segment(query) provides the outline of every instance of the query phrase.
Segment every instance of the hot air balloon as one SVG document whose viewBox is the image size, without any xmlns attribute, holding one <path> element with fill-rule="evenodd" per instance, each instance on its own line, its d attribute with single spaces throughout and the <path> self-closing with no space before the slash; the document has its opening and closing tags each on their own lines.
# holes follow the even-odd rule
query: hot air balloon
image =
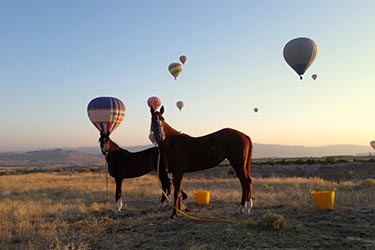
<svg viewBox="0 0 375 250">
<path fill-rule="evenodd" d="M 313 80 L 316 80 L 317 78 L 317 74 L 313 74 L 312 77 Z"/>
<path fill-rule="evenodd" d="M 371 147 L 375 150 L 375 140 L 374 140 L 370 142 Z"/>
<path fill-rule="evenodd" d="M 187 59 L 188 58 L 184 55 L 183 55 L 179 57 L 180 62 L 183 64 L 185 64 L 185 63 Z"/>
<path fill-rule="evenodd" d="M 168 68 L 169 70 L 169 71 L 174 78 L 176 81 L 176 79 L 182 71 L 182 65 L 179 63 L 178 63 L 174 62 L 176 63 L 171 63 Z"/>
<path fill-rule="evenodd" d="M 299 75 L 301 80 L 304 73 L 308 69 L 315 59 L 317 54 L 317 44 L 311 39 L 303 37 L 299 37 L 301 38 L 296 38 L 288 42 L 285 46 L 283 50 L 283 55 L 285 60 L 290 67 Z"/>
<path fill-rule="evenodd" d="M 153 97 L 149 97 L 147 101 L 147 105 L 151 108 L 153 108 L 155 110 L 159 109 L 159 108 L 162 104 L 162 102 L 160 98 L 155 96 L 151 96 Z"/>
<path fill-rule="evenodd" d="M 181 111 L 181 110 L 184 106 L 184 102 L 182 101 L 178 101 L 176 104 L 176 105 L 180 111 Z"/>
<path fill-rule="evenodd" d="M 256 113 L 257 113 L 259 109 L 256 107 L 252 110 Z"/>
<path fill-rule="evenodd" d="M 90 101 L 87 108 L 88 115 L 90 120 L 93 124 L 101 133 L 109 135 L 111 132 L 119 126 L 124 118 L 126 111 L 125 105 L 121 100 L 114 97 L 97 97 Z"/>
</svg>

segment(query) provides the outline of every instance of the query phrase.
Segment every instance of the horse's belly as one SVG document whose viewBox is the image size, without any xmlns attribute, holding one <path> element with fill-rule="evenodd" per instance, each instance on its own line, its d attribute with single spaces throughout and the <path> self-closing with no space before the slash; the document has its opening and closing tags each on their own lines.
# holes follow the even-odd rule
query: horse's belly
<svg viewBox="0 0 375 250">
<path fill-rule="evenodd" d="M 192 172 L 197 171 L 209 169 L 217 166 L 225 159 L 221 159 L 219 160 L 210 160 L 212 161 L 206 160 L 195 160 L 189 161 L 189 163 L 187 167 L 188 168 L 188 172 Z"/>
</svg>

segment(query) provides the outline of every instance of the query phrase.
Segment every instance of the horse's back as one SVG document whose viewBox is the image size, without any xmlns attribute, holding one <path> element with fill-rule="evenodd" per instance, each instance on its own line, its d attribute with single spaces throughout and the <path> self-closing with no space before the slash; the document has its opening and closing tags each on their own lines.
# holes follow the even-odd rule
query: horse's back
<svg viewBox="0 0 375 250">
<path fill-rule="evenodd" d="M 166 145 L 164 145 L 164 151 L 168 151 L 167 154 L 168 164 L 173 168 L 173 166 L 181 164 L 185 166 L 182 168 L 184 172 L 191 172 L 211 168 L 218 165 L 226 158 L 233 161 L 243 161 L 247 159 L 248 153 L 251 148 L 251 142 L 249 137 L 245 134 L 239 131 L 229 128 L 225 128 L 210 134 L 198 137 L 194 137 L 184 134 L 174 135 L 170 136 Z"/>
<path fill-rule="evenodd" d="M 116 151 L 112 153 L 108 154 L 107 158 L 109 166 L 111 176 L 118 176 L 124 178 L 132 178 L 141 176 L 146 174 L 150 172 L 155 169 L 157 161 L 157 155 L 158 153 L 157 148 L 153 147 L 153 148 L 146 149 L 141 151 L 133 153 L 123 149 Z"/>
</svg>

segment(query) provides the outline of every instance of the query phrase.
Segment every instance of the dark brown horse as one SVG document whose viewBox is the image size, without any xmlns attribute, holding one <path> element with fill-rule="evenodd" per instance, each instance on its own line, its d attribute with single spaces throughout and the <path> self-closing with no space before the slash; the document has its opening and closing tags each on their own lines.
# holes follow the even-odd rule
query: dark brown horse
<svg viewBox="0 0 375 250">
<path fill-rule="evenodd" d="M 121 148 L 106 135 L 101 134 L 101 136 L 99 140 L 102 153 L 106 158 L 110 175 L 115 179 L 116 185 L 115 197 L 116 203 L 114 208 L 114 212 L 118 212 L 121 211 L 122 205 L 122 183 L 123 179 L 133 178 L 142 176 L 157 168 L 158 153 L 158 148 L 154 147 L 141 151 L 133 153 Z M 159 176 L 164 192 L 169 195 L 171 183 L 166 172 L 164 171 L 159 171 Z M 162 193 L 161 203 L 161 207 L 167 205 L 166 198 Z M 160 168 L 165 169 L 165 167 L 162 167 L 164 163 L 163 159 L 160 159 Z M 186 193 L 183 197 L 187 198 Z"/>
<path fill-rule="evenodd" d="M 181 184 L 184 173 L 208 169 L 216 166 L 225 159 L 228 159 L 233 167 L 240 181 L 242 188 L 242 192 L 241 205 L 238 211 L 240 213 L 250 213 L 253 204 L 252 199 L 252 181 L 250 176 L 252 149 L 252 143 L 250 138 L 243 133 L 230 128 L 226 128 L 202 137 L 192 137 L 176 130 L 166 123 L 162 115 L 164 112 L 164 107 L 162 106 L 159 113 L 151 108 L 151 130 L 159 147 L 161 154 L 164 158 L 165 162 L 166 171 L 173 173 L 174 183 L 174 208 L 171 218 L 175 218 L 181 207 L 180 196 L 181 198 Z"/>
</svg>

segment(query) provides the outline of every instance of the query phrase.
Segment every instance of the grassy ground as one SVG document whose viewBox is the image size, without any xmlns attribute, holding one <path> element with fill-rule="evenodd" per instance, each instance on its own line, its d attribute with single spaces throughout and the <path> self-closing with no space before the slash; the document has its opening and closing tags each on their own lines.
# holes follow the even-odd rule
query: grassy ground
<svg viewBox="0 0 375 250">
<path fill-rule="evenodd" d="M 237 224 L 195 221 L 182 216 L 175 220 L 168 219 L 172 210 L 158 211 L 160 193 L 155 175 L 151 175 L 124 181 L 123 186 L 127 207 L 117 216 L 110 215 L 113 204 L 114 188 L 113 178 L 109 178 L 109 202 L 106 198 L 105 173 L 34 173 L 32 174 L 10 175 L 0 176 L 0 249 L 189 249 L 193 250 L 216 249 L 375 249 L 375 239 L 373 235 L 375 231 L 375 179 L 365 179 L 353 181 L 337 182 L 328 181 L 317 178 L 255 178 L 254 183 L 255 206 L 250 216 L 241 216 L 236 214 L 241 192 L 239 181 L 235 178 L 219 174 L 215 177 L 196 174 L 185 176 L 183 187 L 190 197 L 184 204 L 188 209 L 187 214 L 203 218 L 217 218 L 242 222 Z M 324 212 L 316 210 L 309 193 L 309 188 L 318 189 L 337 189 L 334 210 Z M 193 190 L 208 189 L 212 192 L 210 204 L 206 206 L 199 206 L 194 203 Z"/>
</svg>

